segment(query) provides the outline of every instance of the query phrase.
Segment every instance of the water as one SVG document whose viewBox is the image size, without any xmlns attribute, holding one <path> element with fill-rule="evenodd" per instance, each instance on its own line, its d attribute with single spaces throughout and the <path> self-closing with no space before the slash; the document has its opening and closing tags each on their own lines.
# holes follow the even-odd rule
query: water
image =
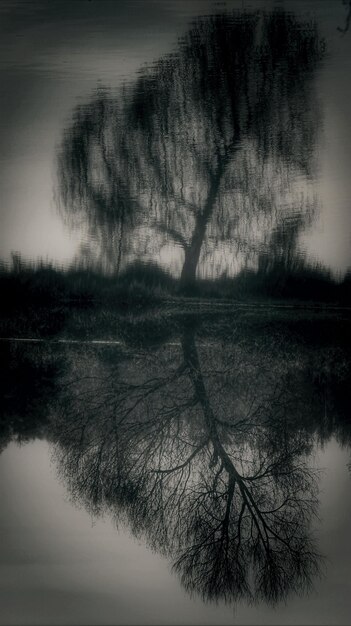
<svg viewBox="0 0 351 626">
<path fill-rule="evenodd" d="M 93 524 L 84 509 L 78 509 L 69 503 L 64 487 L 57 481 L 55 468 L 50 465 L 50 451 L 43 441 L 19 446 L 11 444 L 1 457 L 1 496 L 10 503 L 1 515 L 1 529 L 3 540 L 1 575 L 1 620 L 3 624 L 74 624 L 134 624 L 138 623 L 173 624 L 253 623 L 264 624 L 348 623 L 349 607 L 347 600 L 349 575 L 348 557 L 344 547 L 348 537 L 350 514 L 348 506 L 349 478 L 346 467 L 347 456 L 332 441 L 318 459 L 325 468 L 332 456 L 338 471 L 327 471 L 320 485 L 323 490 L 320 512 L 324 520 L 324 531 L 319 533 L 319 548 L 329 554 L 328 575 L 316 584 L 316 591 L 305 598 L 292 599 L 275 610 L 261 604 L 257 607 L 228 607 L 205 604 L 197 598 L 192 599 L 182 591 L 166 560 L 155 554 L 131 537 L 127 530 L 116 529 L 112 521 L 99 519 Z M 333 510 L 339 510 L 344 505 L 343 515 L 333 515 Z"/>
<path fill-rule="evenodd" d="M 347 624 L 349 589 L 348 531 L 351 512 L 349 505 L 350 429 L 348 399 L 350 353 L 345 341 L 348 322 L 327 321 L 320 312 L 313 321 L 297 320 L 295 313 L 281 325 L 263 314 L 252 318 L 207 312 L 163 317 L 155 314 L 147 321 L 121 323 L 115 344 L 2 341 L 3 382 L 1 435 L 2 550 L 1 587 L 2 623 L 170 623 L 323 623 Z"/>
<path fill-rule="evenodd" d="M 350 612 L 350 334 L 350 41 L 347 5 L 339 1 L 255 1 L 35 2 L 1 2 L 1 115 L 0 344 L 0 506 L 0 595 L 2 624 L 348 624 Z"/>
</svg>

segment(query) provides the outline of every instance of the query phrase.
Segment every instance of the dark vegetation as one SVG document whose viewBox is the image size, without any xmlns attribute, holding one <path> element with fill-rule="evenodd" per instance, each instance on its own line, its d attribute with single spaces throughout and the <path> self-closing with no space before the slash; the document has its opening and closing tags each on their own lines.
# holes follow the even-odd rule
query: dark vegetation
<svg viewBox="0 0 351 626">
<path fill-rule="evenodd" d="M 35 438 L 41 438 L 46 435 L 50 414 L 50 405 L 53 401 L 59 387 L 59 377 L 63 370 L 63 363 L 62 354 L 55 350 L 55 346 L 46 346 L 44 351 L 39 345 L 29 345 L 3 342 L 0 346 L 0 366 L 1 370 L 0 391 L 0 452 L 12 440 L 23 443 Z"/>
<path fill-rule="evenodd" d="M 102 274 L 98 270 L 88 269 L 78 265 L 62 268 L 40 261 L 36 263 L 28 263 L 16 257 L 10 266 L 3 265 L 0 271 L 0 278 L 3 309 L 27 308 L 33 305 L 60 305 L 67 304 L 71 306 L 86 307 L 102 305 L 122 307 L 132 307 L 139 304 L 159 303 L 168 298 L 186 296 L 191 297 L 225 299 L 232 300 L 262 297 L 266 298 L 341 304 L 351 304 L 351 275 L 350 271 L 341 281 L 335 280 L 327 269 L 317 265 L 314 266 L 296 262 L 293 268 L 287 268 L 282 264 L 273 264 L 268 268 L 244 269 L 232 278 L 224 274 L 217 279 L 198 279 L 190 291 L 182 288 L 177 279 L 156 264 L 136 262 L 130 265 L 117 276 L 113 274 Z"/>
<path fill-rule="evenodd" d="M 277 312 L 274 316 L 274 305 L 290 308 L 319 307 L 323 312 L 328 305 L 345 307 L 351 305 L 351 278 L 349 273 L 341 282 L 336 282 L 324 268 L 295 265 L 295 270 L 287 270 L 277 264 L 267 269 L 243 270 L 235 277 L 222 276 L 216 280 L 199 279 L 190 291 L 181 287 L 178 280 L 156 265 L 136 263 L 126 268 L 119 276 L 102 274 L 96 270 L 75 266 L 64 269 L 42 262 L 31 264 L 15 257 L 11 266 L 3 266 L 0 273 L 0 287 L 2 296 L 0 336 L 43 337 L 60 335 L 83 338 L 117 338 L 119 322 L 129 316 L 152 317 L 156 311 L 161 312 L 177 311 L 180 317 L 189 312 L 205 307 L 209 315 L 212 307 L 214 315 L 218 315 L 220 307 L 251 306 L 251 325 L 253 315 L 262 318 L 264 308 L 271 305 L 270 320 L 277 322 Z M 157 320 L 157 335 L 161 328 Z M 261 325 L 262 319 L 254 322 Z M 279 309 L 279 320 L 283 312 Z"/>
</svg>

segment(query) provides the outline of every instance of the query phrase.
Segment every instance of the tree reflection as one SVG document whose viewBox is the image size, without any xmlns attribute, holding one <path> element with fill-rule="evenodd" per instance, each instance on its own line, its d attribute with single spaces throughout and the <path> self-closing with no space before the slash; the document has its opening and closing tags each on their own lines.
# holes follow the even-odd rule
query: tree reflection
<svg viewBox="0 0 351 626">
<path fill-rule="evenodd" d="M 271 232 L 281 221 L 286 203 L 286 193 L 291 191 L 298 174 L 310 175 L 313 169 L 314 152 L 320 117 L 313 81 L 323 53 L 323 46 L 313 22 L 300 22 L 291 14 L 278 10 L 270 13 L 229 13 L 197 19 L 179 44 L 175 52 L 162 58 L 150 68 L 143 68 L 135 83 L 125 86 L 118 99 L 101 90 L 91 102 L 77 108 L 72 125 L 66 132 L 58 157 L 60 194 L 65 216 L 87 224 L 92 238 L 118 270 L 124 253 L 141 254 L 142 243 L 150 232 L 149 251 L 154 252 L 169 241 L 183 250 L 182 285 L 194 282 L 200 256 L 226 244 L 230 247 L 232 254 L 246 258 L 258 253 L 270 239 Z M 299 198 L 296 210 L 300 211 L 302 223 L 310 217 L 310 204 Z"/>
<path fill-rule="evenodd" d="M 273 604 L 287 597 L 289 593 L 307 590 L 319 569 L 319 559 L 309 528 L 317 503 L 316 475 L 307 462 L 312 443 L 305 432 L 289 427 L 289 394 L 284 398 L 284 385 L 273 353 L 262 361 L 257 350 L 247 358 L 247 347 L 238 342 L 222 355 L 218 355 L 218 345 L 198 348 L 194 329 L 190 326 L 183 331 L 177 362 L 168 346 L 157 349 L 157 354 L 148 353 L 130 359 L 123 359 L 115 366 L 101 362 L 95 365 L 67 396 L 56 424 L 57 453 L 62 474 L 75 498 L 96 514 L 107 510 L 120 522 L 127 522 L 135 535 L 145 537 L 149 545 L 170 558 L 185 587 L 209 600 L 264 600 Z M 255 357 L 261 366 L 261 381 L 256 381 Z"/>
</svg>

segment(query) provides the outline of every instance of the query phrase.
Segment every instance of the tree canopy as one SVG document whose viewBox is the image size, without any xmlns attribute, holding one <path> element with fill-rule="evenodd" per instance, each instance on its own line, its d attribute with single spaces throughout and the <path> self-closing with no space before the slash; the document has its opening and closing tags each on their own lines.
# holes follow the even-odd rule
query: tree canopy
<svg viewBox="0 0 351 626">
<path fill-rule="evenodd" d="M 151 66 L 142 68 L 138 79 L 124 86 L 117 98 L 102 89 L 88 104 L 78 107 L 62 142 L 58 160 L 60 194 L 64 214 L 86 224 L 103 252 L 114 259 L 115 266 L 120 266 L 122 255 L 134 248 L 140 251 L 142 238 L 150 234 L 154 247 L 159 248 L 168 241 L 180 246 L 183 255 L 182 282 L 188 284 L 194 281 L 200 257 L 204 250 L 226 243 L 235 254 L 255 254 L 271 241 L 271 234 L 284 217 L 283 196 L 290 189 L 298 174 L 309 176 L 313 169 L 316 140 L 320 123 L 319 109 L 314 87 L 314 78 L 323 56 L 324 45 L 319 36 L 314 22 L 302 22 L 293 15 L 282 10 L 270 12 L 225 13 L 196 19 L 173 53 L 163 57 Z M 310 219 L 310 205 L 299 198 L 299 212 Z"/>
</svg>

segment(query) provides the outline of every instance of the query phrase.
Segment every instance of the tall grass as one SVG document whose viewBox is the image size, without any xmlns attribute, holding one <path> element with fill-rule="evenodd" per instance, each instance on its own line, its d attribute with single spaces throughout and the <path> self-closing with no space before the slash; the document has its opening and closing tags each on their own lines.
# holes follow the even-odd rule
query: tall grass
<svg viewBox="0 0 351 626">
<path fill-rule="evenodd" d="M 69 306 L 84 308 L 100 306 L 109 307 L 136 307 L 159 303 L 170 297 L 183 296 L 178 281 L 168 273 L 155 264 L 133 263 L 118 275 L 106 275 L 96 270 L 75 265 L 65 268 L 40 260 L 36 262 L 23 261 L 19 255 L 13 255 L 12 264 L 0 264 L 0 287 L 2 310 L 22 309 L 58 306 Z M 301 263 L 292 269 L 285 268 L 283 264 L 276 263 L 267 269 L 259 268 L 255 270 L 244 269 L 235 277 L 222 276 L 215 280 L 199 279 L 189 295 L 200 298 L 242 299 L 259 297 L 342 303 L 351 303 L 351 272 L 340 282 L 335 281 L 329 271 L 320 266 L 311 266 Z"/>
</svg>

